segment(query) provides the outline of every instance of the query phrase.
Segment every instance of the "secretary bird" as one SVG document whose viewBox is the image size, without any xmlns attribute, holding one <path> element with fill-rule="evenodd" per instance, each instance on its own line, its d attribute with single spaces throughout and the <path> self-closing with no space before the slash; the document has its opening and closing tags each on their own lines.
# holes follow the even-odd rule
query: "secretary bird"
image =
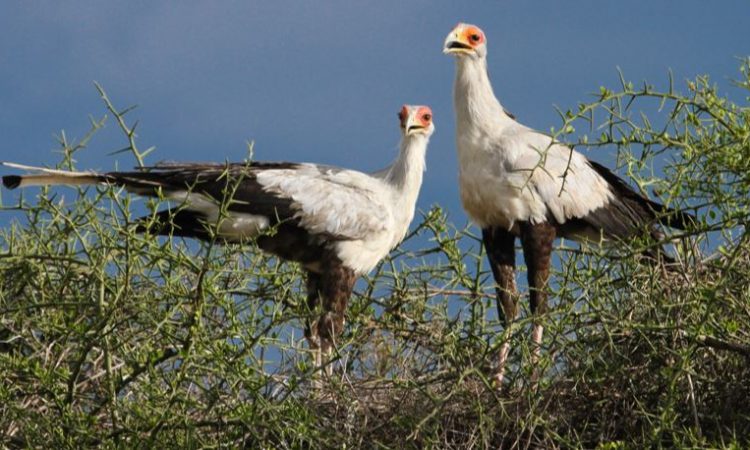
<svg viewBox="0 0 750 450">
<path fill-rule="evenodd" d="M 306 271 L 307 304 L 312 311 L 321 303 L 323 312 L 313 323 L 307 322 L 305 335 L 318 366 L 323 365 L 322 355 L 329 355 L 344 325 L 344 313 L 357 277 L 368 272 L 404 238 L 412 219 L 425 168 L 425 157 L 429 139 L 435 129 L 430 107 L 404 105 L 399 114 L 401 138 L 399 155 L 389 167 L 371 174 L 329 166 L 308 163 L 258 162 L 223 164 L 169 163 L 129 172 L 74 172 L 3 163 L 7 167 L 36 172 L 28 175 L 8 175 L 1 179 L 8 189 L 38 185 L 77 185 L 100 184 L 118 185 L 137 195 L 163 197 L 180 206 L 159 211 L 155 221 L 149 216 L 140 219 L 139 231 L 211 240 L 213 235 L 226 242 L 244 242 L 254 238 L 258 247 L 283 259 L 298 262 Z"/>
<path fill-rule="evenodd" d="M 502 106 L 494 94 L 487 70 L 487 43 L 485 33 L 477 26 L 460 23 L 446 36 L 443 52 L 455 56 L 457 69 L 454 84 L 454 99 L 461 202 L 472 221 L 481 227 L 483 241 L 496 283 L 498 310 L 506 328 L 510 327 L 517 314 L 518 297 L 515 276 L 515 238 L 520 238 L 528 273 L 530 309 L 535 319 L 532 329 L 533 363 L 538 359 L 543 330 L 537 316 L 547 308 L 547 286 L 553 242 L 556 236 L 577 241 L 597 242 L 635 237 L 648 229 L 653 237 L 659 237 L 656 222 L 683 230 L 692 220 L 690 215 L 667 208 L 644 197 L 608 169 L 546 135 L 520 124 Z M 495 375 L 496 384 L 501 385 L 510 345 L 506 339 L 500 348 Z"/>
</svg>

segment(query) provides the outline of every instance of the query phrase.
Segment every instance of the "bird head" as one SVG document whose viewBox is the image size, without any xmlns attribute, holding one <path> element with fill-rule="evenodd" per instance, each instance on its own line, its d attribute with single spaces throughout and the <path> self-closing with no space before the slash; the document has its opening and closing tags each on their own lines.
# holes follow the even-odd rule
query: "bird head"
<svg viewBox="0 0 750 450">
<path fill-rule="evenodd" d="M 443 52 L 446 54 L 452 54 L 460 58 L 468 56 L 476 58 L 486 56 L 486 38 L 484 32 L 477 26 L 463 23 L 459 23 L 447 36 L 444 45 Z"/>
<path fill-rule="evenodd" d="M 422 135 L 429 136 L 434 132 L 433 115 L 429 106 L 416 105 L 403 105 L 398 115 L 403 136 Z"/>
</svg>

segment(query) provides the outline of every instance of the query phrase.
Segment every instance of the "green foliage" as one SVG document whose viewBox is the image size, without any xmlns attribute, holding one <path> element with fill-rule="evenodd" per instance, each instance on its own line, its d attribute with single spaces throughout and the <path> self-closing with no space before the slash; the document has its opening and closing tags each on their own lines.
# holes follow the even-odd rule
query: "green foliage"
<svg viewBox="0 0 750 450">
<path fill-rule="evenodd" d="M 504 331 L 495 317 L 493 288 L 477 238 L 470 229 L 454 229 L 437 207 L 426 213 L 407 245 L 396 251 L 357 287 L 331 379 L 312 365 L 300 330 L 313 312 L 305 310 L 300 269 L 245 248 L 135 234 L 134 217 L 156 210 L 156 202 L 142 202 L 116 188 L 56 189 L 2 208 L 24 218 L 0 230 L 0 378 L 0 438 L 8 447 L 127 447 L 374 448 L 595 447 L 604 449 L 673 446 L 738 448 L 750 444 L 750 164 L 750 107 L 731 103 L 703 76 L 688 84 L 686 96 L 669 86 L 665 92 L 624 82 L 617 90 L 602 89 L 598 100 L 562 114 L 561 136 L 589 127 L 577 147 L 617 153 L 619 165 L 641 187 L 673 207 L 692 209 L 700 219 L 695 229 L 669 237 L 678 265 L 671 268 L 647 262 L 639 256 L 648 242 L 624 242 L 602 248 L 561 245 L 552 285 L 554 305 L 543 319 L 546 329 L 539 386 L 530 386 L 529 319 L 523 317 L 512 330 Z M 514 344 L 506 387 L 498 393 L 488 380 L 503 333 L 511 333 Z M 139 165 L 149 151 L 136 150 L 134 130 L 101 92 Z M 72 167 L 74 154 L 90 142 L 69 143 L 62 137 L 63 167 Z M 738 89 L 750 96 L 749 64 L 744 60 Z M 104 119 L 92 123 L 92 134 L 104 125 Z"/>
</svg>

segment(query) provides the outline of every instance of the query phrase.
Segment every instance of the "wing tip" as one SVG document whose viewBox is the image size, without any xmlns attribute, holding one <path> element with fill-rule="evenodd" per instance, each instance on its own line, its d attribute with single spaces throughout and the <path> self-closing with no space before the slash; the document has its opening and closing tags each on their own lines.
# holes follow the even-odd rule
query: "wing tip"
<svg viewBox="0 0 750 450">
<path fill-rule="evenodd" d="M 672 228 L 676 228 L 682 230 L 689 230 L 697 227 L 700 223 L 696 215 L 680 210 L 663 207 L 666 211 L 667 214 L 660 220 L 662 224 Z"/>
</svg>

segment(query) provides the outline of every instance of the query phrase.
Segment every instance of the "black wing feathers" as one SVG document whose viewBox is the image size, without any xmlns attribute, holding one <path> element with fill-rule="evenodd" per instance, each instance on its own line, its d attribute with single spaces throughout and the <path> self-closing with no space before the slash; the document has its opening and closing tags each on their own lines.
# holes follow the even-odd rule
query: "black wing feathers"
<svg viewBox="0 0 750 450">
<path fill-rule="evenodd" d="M 646 198 L 637 192 L 621 178 L 602 165 L 588 159 L 589 164 L 599 175 L 603 177 L 612 188 L 616 197 L 615 201 L 601 209 L 608 209 L 606 213 L 602 211 L 606 222 L 620 222 L 619 226 L 614 224 L 613 228 L 620 232 L 630 229 L 631 233 L 637 229 L 642 229 L 643 225 L 656 221 L 667 226 L 683 230 L 697 223 L 695 217 L 687 213 L 672 209 Z M 615 233 L 622 238 L 628 234 Z"/>
<path fill-rule="evenodd" d="M 136 231 L 140 233 L 147 233 L 157 235 L 170 235 L 174 236 L 195 238 L 210 241 L 212 236 L 209 230 L 210 224 L 207 223 L 205 218 L 202 214 L 185 209 L 177 210 L 168 209 L 160 211 L 153 216 L 145 216 L 138 219 Z"/>
<path fill-rule="evenodd" d="M 112 172 L 105 175 L 114 183 L 125 185 L 140 194 L 147 195 L 157 195 L 160 190 L 165 194 L 172 192 L 188 192 L 206 195 L 220 204 L 223 199 L 228 199 L 226 206 L 229 211 L 266 216 L 273 222 L 291 219 L 295 213 L 292 208 L 290 199 L 265 191 L 257 181 L 257 172 L 270 169 L 292 169 L 298 166 L 292 163 L 255 163 L 215 164 L 162 164 L 137 171 L 127 172 Z"/>
</svg>

